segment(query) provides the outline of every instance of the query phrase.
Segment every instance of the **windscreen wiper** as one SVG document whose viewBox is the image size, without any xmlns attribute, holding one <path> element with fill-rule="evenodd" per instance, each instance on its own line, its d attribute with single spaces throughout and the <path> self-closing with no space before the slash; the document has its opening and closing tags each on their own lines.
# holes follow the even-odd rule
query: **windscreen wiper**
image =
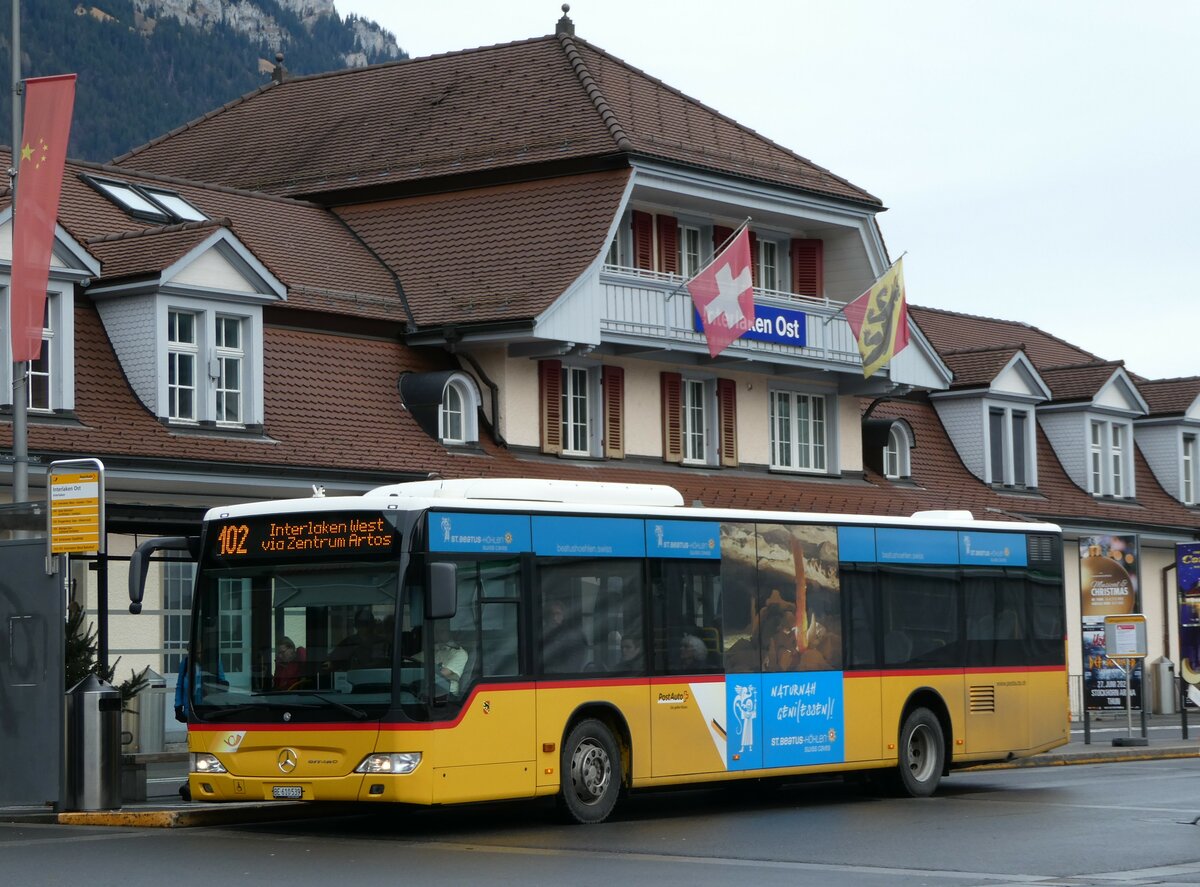
<svg viewBox="0 0 1200 887">
<path fill-rule="evenodd" d="M 362 720 L 368 717 L 367 713 L 362 710 L 321 694 L 310 692 L 305 692 L 305 695 L 319 700 L 333 706 L 342 711 L 348 714 L 357 720 Z"/>
</svg>

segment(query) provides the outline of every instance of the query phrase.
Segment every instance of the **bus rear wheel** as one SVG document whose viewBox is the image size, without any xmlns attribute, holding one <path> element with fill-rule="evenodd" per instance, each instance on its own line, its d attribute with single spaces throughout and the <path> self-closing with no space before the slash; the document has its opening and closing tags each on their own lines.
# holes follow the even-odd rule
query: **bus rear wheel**
<svg viewBox="0 0 1200 887">
<path fill-rule="evenodd" d="M 575 725 L 568 735 L 562 750 L 560 804 L 571 820 L 585 825 L 603 822 L 612 813 L 622 786 L 621 756 L 616 742 L 610 730 L 598 719 L 586 719 Z"/>
<path fill-rule="evenodd" d="M 898 787 L 903 793 L 913 797 L 927 797 L 932 795 L 938 787 L 944 766 L 944 740 L 941 725 L 937 717 L 927 708 L 916 708 L 906 718 L 901 728 L 899 739 Z"/>
</svg>

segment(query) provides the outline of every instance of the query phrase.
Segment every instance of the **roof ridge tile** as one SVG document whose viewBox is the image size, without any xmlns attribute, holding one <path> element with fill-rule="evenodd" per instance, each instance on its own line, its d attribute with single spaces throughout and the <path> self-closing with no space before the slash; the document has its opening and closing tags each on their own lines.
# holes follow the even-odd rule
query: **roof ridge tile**
<svg viewBox="0 0 1200 887">
<path fill-rule="evenodd" d="M 574 36 L 572 39 L 637 75 L 641 76 L 685 101 L 723 120 L 740 131 L 763 141 L 793 158 L 834 179 L 861 194 L 870 200 L 882 206 L 882 201 L 868 191 L 794 151 L 676 88 L 636 66 L 591 43 L 582 37 Z M 769 165 L 756 163 L 744 157 L 737 157 L 740 161 L 748 165 L 769 168 Z M 727 156 L 717 152 L 709 150 L 705 152 L 716 156 Z"/>
<path fill-rule="evenodd" d="M 189 231 L 197 231 L 209 228 L 232 228 L 232 221 L 227 216 L 217 219 L 207 219 L 199 221 L 187 221 L 165 226 L 154 226 L 134 230 L 93 236 L 85 240 L 86 244 L 90 245 L 128 240 L 151 236 Z"/>
<path fill-rule="evenodd" d="M 609 132 L 620 151 L 633 151 L 633 145 L 613 110 L 607 101 L 599 85 L 592 76 L 581 54 L 575 45 L 573 35 L 563 32 L 556 36 L 573 71 Z"/>
</svg>

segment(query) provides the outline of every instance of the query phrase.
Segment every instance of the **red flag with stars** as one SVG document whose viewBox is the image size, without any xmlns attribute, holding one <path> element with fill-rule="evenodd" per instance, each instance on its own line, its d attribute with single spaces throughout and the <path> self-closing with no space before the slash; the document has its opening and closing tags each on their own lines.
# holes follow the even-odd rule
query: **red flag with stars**
<svg viewBox="0 0 1200 887">
<path fill-rule="evenodd" d="M 707 268 L 686 283 L 700 317 L 711 358 L 715 357 L 754 325 L 755 313 L 748 228 L 744 226 L 740 232 L 712 261 Z"/>
<path fill-rule="evenodd" d="M 25 104 L 22 143 L 17 161 L 17 188 L 13 227 L 13 255 L 10 309 L 13 361 L 32 361 L 40 357 L 47 282 L 73 106 L 76 74 L 24 80 Z"/>
</svg>

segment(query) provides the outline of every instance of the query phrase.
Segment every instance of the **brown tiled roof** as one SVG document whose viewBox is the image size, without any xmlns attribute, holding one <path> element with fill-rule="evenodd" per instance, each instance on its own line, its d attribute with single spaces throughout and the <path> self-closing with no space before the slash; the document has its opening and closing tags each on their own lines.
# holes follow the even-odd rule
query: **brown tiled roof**
<svg viewBox="0 0 1200 887">
<path fill-rule="evenodd" d="M 1136 386 L 1149 406 L 1151 416 L 1167 416 L 1184 414 L 1200 396 L 1200 376 L 1148 381 L 1139 381 Z"/>
<path fill-rule="evenodd" d="M 1099 360 L 1095 355 L 1028 324 L 911 305 L 908 313 L 940 354 L 974 348 L 994 347 L 1003 343 L 1019 343 L 1039 372 L 1045 367 L 1059 366 Z"/>
<path fill-rule="evenodd" d="M 144 229 L 137 232 L 93 238 L 87 244 L 87 248 L 102 262 L 102 273 L 105 280 L 153 275 L 171 265 L 209 237 L 222 226 L 222 221 L 195 224 L 166 226 Z"/>
<path fill-rule="evenodd" d="M 1093 399 L 1118 370 L 1123 367 L 1123 362 L 1092 362 L 1067 366 L 1043 368 L 1040 373 L 1051 390 L 1053 402 L 1067 402 Z"/>
<path fill-rule="evenodd" d="M 912 426 L 916 443 L 910 453 L 913 481 L 918 487 L 912 494 L 922 509 L 967 509 L 978 518 L 1004 520 L 1007 514 L 1017 514 L 1055 522 L 1107 523 L 1186 528 L 1194 532 L 1200 531 L 1200 514 L 1180 504 L 1163 490 L 1141 453 L 1136 449 L 1135 467 L 1136 501 L 1122 503 L 1096 498 L 1079 488 L 1067 475 L 1045 435 L 1039 426 L 1037 444 L 1038 490 L 1033 494 L 1000 493 L 978 479 L 965 467 L 932 406 L 925 401 L 892 401 L 879 403 L 872 415 L 877 418 L 904 418 Z"/>
<path fill-rule="evenodd" d="M 295 79 L 265 87 L 118 158 L 118 164 L 280 194 L 320 194 L 537 165 L 589 161 L 640 153 L 875 205 L 878 199 L 576 37 L 547 37 Z"/>
<path fill-rule="evenodd" d="M 418 325 L 473 323 L 535 317 L 568 288 L 607 247 L 609 229 L 629 179 L 629 169 L 566 177 L 343 208 L 337 212 L 399 276 Z"/>
<path fill-rule="evenodd" d="M 142 175 L 94 164 L 70 162 L 65 171 L 59 214 L 60 224 L 102 262 L 102 279 L 161 271 L 211 232 L 208 223 L 160 225 L 134 218 L 82 180 L 81 175 L 101 176 L 138 184 L 148 184 L 178 192 L 217 224 L 228 227 L 266 268 L 289 288 L 286 306 L 406 323 L 408 316 L 391 273 L 337 217 L 324 208 L 310 203 L 171 178 Z M 0 207 L 8 200 L 0 194 Z"/>
<path fill-rule="evenodd" d="M 880 200 L 867 192 L 651 76 L 577 37 L 579 55 L 630 141 L 635 152 L 731 174 L 780 183 L 805 190 L 877 204 Z"/>
<path fill-rule="evenodd" d="M 950 389 L 987 387 L 1008 364 L 1021 349 L 1021 345 L 1004 345 L 993 347 L 944 352 L 939 355 L 955 375 Z"/>
</svg>

